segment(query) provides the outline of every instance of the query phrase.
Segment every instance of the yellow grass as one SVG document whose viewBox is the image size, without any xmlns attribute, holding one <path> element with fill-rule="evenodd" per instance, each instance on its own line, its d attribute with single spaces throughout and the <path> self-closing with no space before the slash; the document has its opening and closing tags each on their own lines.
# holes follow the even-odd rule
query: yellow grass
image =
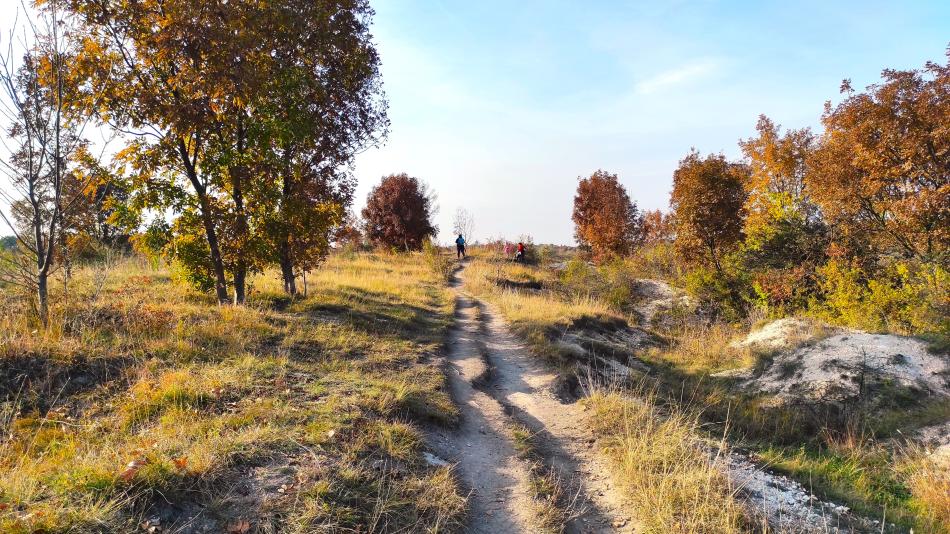
<svg viewBox="0 0 950 534">
<path fill-rule="evenodd" d="M 420 256 L 334 255 L 324 267 L 307 277 L 308 298 L 290 302 L 281 295 L 275 272 L 256 277 L 248 307 L 220 307 L 173 280 L 168 271 L 127 259 L 105 274 L 93 267 L 75 272 L 67 305 L 61 290 L 54 294 L 53 327 L 43 332 L 29 319 L 22 298 L 6 291 L 0 297 L 0 365 L 11 366 L 32 377 L 30 383 L 0 383 L 8 402 L 0 406 L 0 432 L 10 438 L 0 441 L 0 532 L 134 529 L 152 507 L 166 502 L 208 505 L 221 512 L 221 529 L 240 516 L 289 531 L 312 532 L 374 524 L 397 530 L 409 526 L 451 528 L 458 525 L 466 504 L 448 470 L 430 468 L 422 461 L 417 420 L 453 423 L 458 413 L 445 391 L 441 371 L 424 356 L 439 349 L 453 305 L 444 286 Z M 226 491 L 247 472 L 243 465 L 295 466 L 301 484 L 283 498 L 275 493 L 275 509 L 253 510 L 230 503 Z"/>
<path fill-rule="evenodd" d="M 721 467 L 716 465 L 704 449 L 699 437 L 697 418 L 680 411 L 661 415 L 649 399 L 635 399 L 616 393 L 597 392 L 584 401 L 590 409 L 589 421 L 596 434 L 601 435 L 603 451 L 615 468 L 614 481 L 622 488 L 632 507 L 632 514 L 646 532 L 719 533 L 741 532 L 745 523 L 744 511 Z"/>
</svg>

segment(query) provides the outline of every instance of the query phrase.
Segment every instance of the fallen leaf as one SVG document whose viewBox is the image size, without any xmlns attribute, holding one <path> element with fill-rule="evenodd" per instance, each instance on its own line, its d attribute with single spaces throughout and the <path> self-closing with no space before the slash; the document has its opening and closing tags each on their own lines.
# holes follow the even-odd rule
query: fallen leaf
<svg viewBox="0 0 950 534">
<path fill-rule="evenodd" d="M 145 465 L 149 462 L 145 457 L 139 457 L 129 462 L 126 467 L 125 470 L 120 473 L 119 477 L 126 482 L 130 482 L 141 469 Z"/>
<path fill-rule="evenodd" d="M 245 534 L 250 530 L 251 526 L 250 522 L 244 520 L 240 520 L 234 523 L 233 523 L 227 527 L 228 534 Z"/>
</svg>

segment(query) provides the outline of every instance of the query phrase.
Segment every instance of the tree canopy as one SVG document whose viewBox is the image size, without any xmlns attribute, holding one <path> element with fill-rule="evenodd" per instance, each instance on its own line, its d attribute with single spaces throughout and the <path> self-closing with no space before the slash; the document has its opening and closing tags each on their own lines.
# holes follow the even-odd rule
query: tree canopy
<svg viewBox="0 0 950 534">
<path fill-rule="evenodd" d="M 362 213 L 365 224 L 365 236 L 375 245 L 396 249 L 409 250 L 420 250 L 425 240 L 437 233 L 437 228 L 431 223 L 434 207 L 432 195 L 417 178 L 401 173 L 383 177 L 380 184 L 374 187 L 370 193 Z"/>
<path fill-rule="evenodd" d="M 640 237 L 642 220 L 636 205 L 630 198 L 622 184 L 618 180 L 617 175 L 599 169 L 589 177 L 580 179 L 575 196 L 572 219 L 575 225 L 575 238 L 580 245 L 593 253 L 594 257 L 600 259 L 612 256 L 622 256 L 631 253 Z"/>
</svg>

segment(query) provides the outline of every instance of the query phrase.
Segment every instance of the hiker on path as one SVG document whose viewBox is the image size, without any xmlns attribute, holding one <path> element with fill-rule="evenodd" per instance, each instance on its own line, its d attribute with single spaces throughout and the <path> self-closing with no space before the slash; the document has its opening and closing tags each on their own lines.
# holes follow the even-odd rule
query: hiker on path
<svg viewBox="0 0 950 534">
<path fill-rule="evenodd" d="M 523 243 L 519 242 L 517 246 L 516 259 L 516 261 L 520 261 L 522 262 L 524 261 L 524 257 L 525 247 Z"/>
<path fill-rule="evenodd" d="M 459 235 L 455 242 L 457 246 L 457 258 L 465 258 L 465 241 L 462 234 Z"/>
</svg>

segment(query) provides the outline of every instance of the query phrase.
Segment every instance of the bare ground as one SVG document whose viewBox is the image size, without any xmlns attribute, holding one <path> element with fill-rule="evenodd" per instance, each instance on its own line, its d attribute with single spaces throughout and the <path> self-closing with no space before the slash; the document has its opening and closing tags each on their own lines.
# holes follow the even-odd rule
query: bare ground
<svg viewBox="0 0 950 534">
<path fill-rule="evenodd" d="M 437 430 L 430 433 L 430 443 L 437 454 L 455 463 L 462 482 L 471 491 L 469 531 L 478 533 L 537 532 L 544 521 L 541 510 L 552 503 L 538 503 L 531 488 L 532 478 L 539 470 L 516 449 L 511 427 L 521 425 L 530 431 L 532 447 L 543 465 L 543 470 L 562 485 L 561 497 L 556 504 L 564 520 L 552 529 L 576 533 L 635 532 L 635 523 L 624 513 L 623 498 L 612 484 L 607 466 L 596 458 L 594 437 L 587 428 L 583 407 L 559 390 L 558 375 L 530 354 L 491 308 L 463 292 L 461 281 L 457 278 L 452 282 L 457 292 L 456 308 L 457 324 L 450 335 L 446 360 L 448 378 L 453 396 L 461 410 L 461 426 L 455 431 Z"/>
</svg>

